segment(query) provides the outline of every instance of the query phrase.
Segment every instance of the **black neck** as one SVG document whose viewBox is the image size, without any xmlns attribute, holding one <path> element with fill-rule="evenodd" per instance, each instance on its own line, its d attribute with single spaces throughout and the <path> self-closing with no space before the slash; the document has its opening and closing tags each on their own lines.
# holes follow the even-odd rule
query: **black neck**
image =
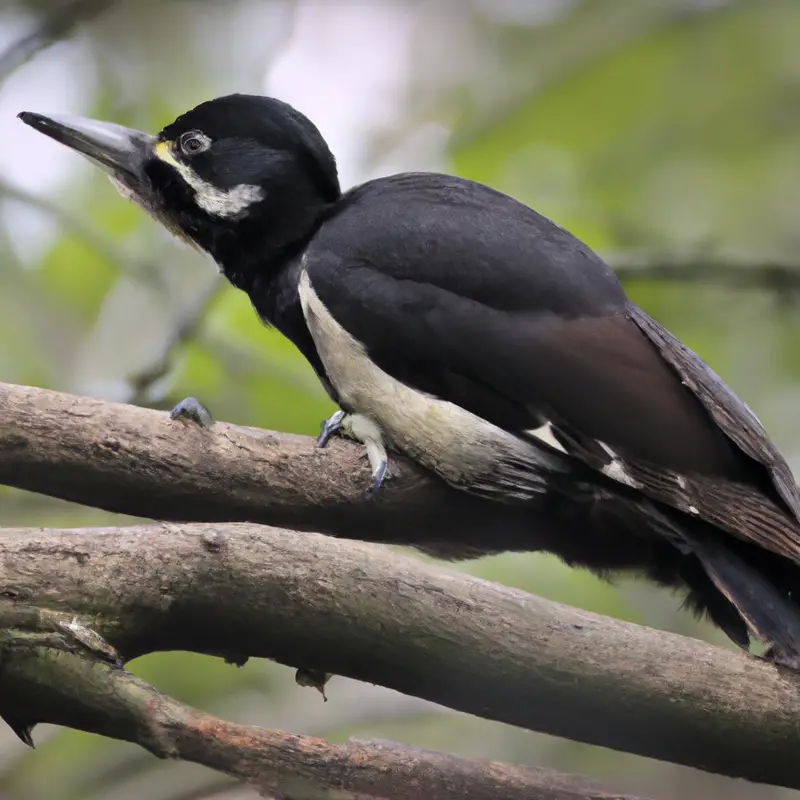
<svg viewBox="0 0 800 800">
<path fill-rule="evenodd" d="M 276 328 L 296 346 L 308 360 L 332 398 L 337 399 L 328 379 L 303 315 L 298 292 L 299 274 L 303 253 L 321 224 L 336 206 L 319 200 L 291 209 L 284 208 L 281 214 L 276 207 L 272 216 L 259 216 L 264 222 L 253 220 L 248 224 L 240 223 L 235 230 L 223 229 L 217 231 L 205 247 L 217 261 L 226 277 L 233 285 L 247 293 L 255 310 L 265 323 Z"/>
<path fill-rule="evenodd" d="M 257 217 L 241 221 L 234 227 L 222 226 L 213 231 L 209 241 L 201 244 L 213 257 L 231 283 L 249 294 L 253 291 L 261 291 L 280 275 L 282 271 L 298 257 L 310 242 L 326 214 L 329 205 L 319 202 L 285 210 L 281 213 L 276 209 L 265 209 Z"/>
</svg>

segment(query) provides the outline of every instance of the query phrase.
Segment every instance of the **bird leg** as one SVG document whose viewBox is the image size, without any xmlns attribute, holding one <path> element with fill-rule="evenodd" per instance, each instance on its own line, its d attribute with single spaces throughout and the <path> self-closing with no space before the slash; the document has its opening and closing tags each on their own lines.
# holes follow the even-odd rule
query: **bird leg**
<svg viewBox="0 0 800 800">
<path fill-rule="evenodd" d="M 181 419 L 192 421 L 205 429 L 211 428 L 213 424 L 213 419 L 209 410 L 194 397 L 189 397 L 178 403 L 170 412 L 170 419 L 175 420 Z"/>
<path fill-rule="evenodd" d="M 340 409 L 323 423 L 320 435 L 317 440 L 317 446 L 321 448 L 325 447 L 332 437 L 336 435 L 352 439 L 364 445 L 366 455 L 369 461 L 372 474 L 372 480 L 366 493 L 372 494 L 378 490 L 389 476 L 388 469 L 388 457 L 381 429 L 374 421 L 363 415 L 346 413 Z"/>
</svg>

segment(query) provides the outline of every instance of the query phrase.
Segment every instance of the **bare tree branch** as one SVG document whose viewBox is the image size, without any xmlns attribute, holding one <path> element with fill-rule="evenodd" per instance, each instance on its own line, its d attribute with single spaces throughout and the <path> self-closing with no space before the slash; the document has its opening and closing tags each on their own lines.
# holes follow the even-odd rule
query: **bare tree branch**
<svg viewBox="0 0 800 800">
<path fill-rule="evenodd" d="M 68 635 L 76 625 L 90 626 L 128 659 L 156 650 L 179 649 L 224 656 L 241 664 L 248 656 L 265 657 L 383 685 L 480 716 L 731 775 L 798 788 L 800 769 L 792 754 L 800 743 L 798 677 L 769 665 L 692 640 L 601 617 L 438 568 L 372 545 L 323 536 L 242 525 L 158 525 L 124 529 L 50 530 L 6 529 L 2 537 L 0 628 L 3 648 L 0 713 L 21 725 L 43 720 L 136 741 L 155 752 L 169 756 L 177 726 L 170 723 L 167 740 L 126 700 L 129 691 L 154 712 L 150 695 L 122 671 L 97 663 L 92 651 Z M 191 731 L 199 726 L 189 717 L 181 717 Z"/>
<path fill-rule="evenodd" d="M 452 529 L 458 528 L 461 541 L 486 540 L 486 531 L 499 528 L 523 536 L 531 535 L 530 511 L 521 507 L 496 505 L 453 491 L 418 466 L 397 456 L 392 456 L 392 478 L 374 499 L 365 497 L 370 475 L 361 447 L 336 440 L 320 451 L 309 438 L 217 423 L 209 430 L 169 419 L 167 413 L 35 388 L 0 383 L 0 483 L 116 512 L 155 519 L 178 521 L 249 521 L 377 541 L 396 541 L 397 531 L 409 531 L 423 541 L 448 540 Z"/>
<path fill-rule="evenodd" d="M 742 289 L 761 288 L 779 293 L 800 290 L 800 264 L 768 258 L 760 260 L 750 256 L 744 257 L 733 254 L 706 253 L 682 254 L 641 253 L 632 251 L 612 254 L 605 257 L 621 280 L 676 282 L 727 286 Z"/>
<path fill-rule="evenodd" d="M 44 16 L 38 26 L 7 48 L 0 56 L 0 81 L 46 48 L 68 35 L 78 25 L 98 15 L 112 4 L 112 0 L 66 0 L 61 2 L 53 3 L 53 7 Z"/>
<path fill-rule="evenodd" d="M 585 613 L 462 575 L 453 575 L 376 546 L 317 535 L 244 526 L 160 526 L 104 531 L 4 531 L 2 535 L 0 630 L 12 630 L 24 619 L 31 637 L 73 614 L 129 658 L 157 649 L 186 649 L 242 661 L 248 656 L 270 657 L 289 665 L 376 683 L 470 713 L 545 732 L 753 780 L 800 788 L 800 766 L 792 755 L 800 743 L 800 677 L 751 658 L 687 639 Z M 261 517 L 366 538 L 398 538 L 398 527 L 416 523 L 476 535 L 475 516 L 483 513 L 482 535 L 515 518 L 504 507 L 485 502 L 466 515 L 458 510 L 469 501 L 404 463 L 384 498 L 364 499 L 365 469 L 354 448 L 339 444 L 331 453 L 315 452 L 309 440 L 218 425 L 210 432 L 169 422 L 165 414 L 24 387 L 0 386 L 0 481 L 117 510 L 198 518 Z M 28 697 L 3 676 L 4 699 Z"/>
<path fill-rule="evenodd" d="M 42 719 L 139 744 L 160 758 L 185 760 L 198 763 L 284 797 L 341 800 L 452 800 L 468 797 L 472 800 L 527 800 L 533 796 L 548 800 L 625 800 L 619 795 L 605 792 L 589 779 L 559 775 L 546 770 L 468 759 L 388 743 L 352 741 L 343 745 L 330 744 L 320 739 L 227 722 L 175 701 L 123 669 L 94 662 L 80 654 L 51 651 L 19 644 L 4 658 L 1 702 Z"/>
</svg>

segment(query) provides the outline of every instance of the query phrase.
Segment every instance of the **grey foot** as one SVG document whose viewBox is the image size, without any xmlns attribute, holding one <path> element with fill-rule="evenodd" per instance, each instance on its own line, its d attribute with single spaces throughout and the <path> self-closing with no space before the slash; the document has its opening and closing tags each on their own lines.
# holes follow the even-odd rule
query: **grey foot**
<svg viewBox="0 0 800 800">
<path fill-rule="evenodd" d="M 317 441 L 317 447 L 325 447 L 333 436 L 338 435 L 354 440 L 364 445 L 372 475 L 372 479 L 367 491 L 368 496 L 374 494 L 389 476 L 388 467 L 388 457 L 382 432 L 378 425 L 368 417 L 358 414 L 349 414 L 340 410 L 335 413 L 323 423 L 321 433 Z"/>
<path fill-rule="evenodd" d="M 189 397 L 178 403 L 170 412 L 170 419 L 175 420 L 181 419 L 193 421 L 201 427 L 207 429 L 213 425 L 213 419 L 208 409 L 194 397 Z"/>
<path fill-rule="evenodd" d="M 367 490 L 367 494 L 372 495 L 379 489 L 380 489 L 384 482 L 389 477 L 388 470 L 388 460 L 384 458 L 377 463 L 377 467 L 371 461 L 370 465 L 372 470 L 372 480 Z"/>
<path fill-rule="evenodd" d="M 341 432 L 342 426 L 342 422 L 346 415 L 344 411 L 338 410 L 321 424 L 321 432 L 317 440 L 317 447 L 322 448 L 326 447 L 330 440 Z"/>
</svg>

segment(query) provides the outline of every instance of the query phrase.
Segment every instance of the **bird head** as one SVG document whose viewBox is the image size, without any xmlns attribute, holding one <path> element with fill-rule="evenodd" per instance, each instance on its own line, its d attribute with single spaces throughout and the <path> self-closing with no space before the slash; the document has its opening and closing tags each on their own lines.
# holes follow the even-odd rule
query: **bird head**
<svg viewBox="0 0 800 800">
<path fill-rule="evenodd" d="M 71 116 L 46 116 L 28 111 L 19 114 L 21 121 L 78 152 L 106 171 L 122 195 L 138 203 L 175 234 L 211 253 L 222 266 L 249 245 L 268 251 L 288 246 L 307 236 L 321 210 L 339 197 L 340 191 L 335 161 L 319 130 L 306 117 L 287 104 L 273 98 L 236 94 L 204 102 L 176 119 L 155 136 L 112 123 Z"/>
</svg>

